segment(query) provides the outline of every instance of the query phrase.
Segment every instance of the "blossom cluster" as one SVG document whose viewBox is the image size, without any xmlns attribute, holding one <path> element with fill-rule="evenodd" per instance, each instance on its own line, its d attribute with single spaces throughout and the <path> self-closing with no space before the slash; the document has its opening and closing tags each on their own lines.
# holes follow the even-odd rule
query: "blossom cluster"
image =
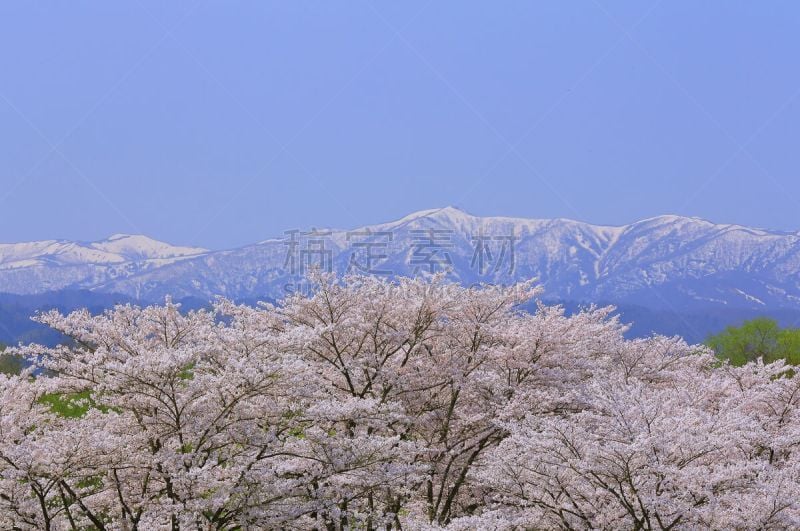
<svg viewBox="0 0 800 531">
<path fill-rule="evenodd" d="M 733 367 L 718 361 L 710 351 L 666 336 L 628 341 L 611 308 L 589 308 L 572 315 L 541 303 L 533 313 L 519 307 L 539 293 L 532 284 L 465 288 L 436 279 L 385 280 L 364 276 L 341 278 L 316 272 L 313 294 L 290 296 L 279 305 L 243 306 L 219 299 L 210 310 L 183 312 L 171 301 L 152 307 L 119 306 L 102 314 L 46 312 L 36 318 L 71 339 L 54 349 L 33 344 L 15 349 L 33 364 L 19 376 L 0 376 L 0 528 L 31 529 L 594 529 L 755 529 L 800 527 L 800 376 L 781 362 Z"/>
</svg>

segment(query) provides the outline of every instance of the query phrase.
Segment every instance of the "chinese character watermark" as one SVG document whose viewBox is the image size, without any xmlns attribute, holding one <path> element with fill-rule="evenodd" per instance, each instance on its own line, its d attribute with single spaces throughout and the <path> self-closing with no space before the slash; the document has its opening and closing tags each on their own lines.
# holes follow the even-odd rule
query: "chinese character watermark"
<svg viewBox="0 0 800 531">
<path fill-rule="evenodd" d="M 413 242 L 413 246 L 411 256 L 409 261 L 409 265 L 414 266 L 413 274 L 417 274 L 421 269 L 427 269 L 431 273 L 436 272 L 437 267 L 441 270 L 451 267 L 453 263 L 448 249 L 453 248 L 452 237 L 454 231 L 449 229 L 428 229 L 424 230 L 412 230 L 410 231 Z"/>
<path fill-rule="evenodd" d="M 350 247 L 355 248 L 351 252 L 347 268 L 348 273 L 356 272 L 361 274 L 384 275 L 392 275 L 394 271 L 382 269 L 377 269 L 378 263 L 389 258 L 385 251 L 387 250 L 389 243 L 393 241 L 393 233 L 389 231 L 377 231 L 363 230 L 361 231 L 351 231 L 346 234 L 346 238 L 348 242 L 352 242 Z"/>
<path fill-rule="evenodd" d="M 304 232 L 297 229 L 286 231 L 287 239 L 283 242 L 287 249 L 283 267 L 285 271 L 292 275 L 302 274 L 311 267 L 318 267 L 321 271 L 332 272 L 333 266 L 333 250 L 326 247 L 326 238 L 331 235 L 331 231 L 320 231 L 313 229 L 309 232 Z"/>
<path fill-rule="evenodd" d="M 334 267 L 334 250 L 343 260 L 336 260 L 348 273 L 391 276 L 397 273 L 387 266 L 391 263 L 390 244 L 396 239 L 392 231 L 375 231 L 368 229 L 346 232 L 347 249 L 341 249 L 331 241 L 332 231 L 321 231 L 313 228 L 308 233 L 297 229 L 285 231 L 286 238 L 282 243 L 287 247 L 283 270 L 291 275 L 303 275 L 312 268 L 331 273 Z M 454 265 L 451 253 L 455 252 L 454 230 L 429 228 L 409 230 L 411 248 L 407 255 L 407 264 L 411 270 L 406 274 L 416 275 L 422 272 L 434 273 L 451 269 Z M 508 235 L 491 235 L 481 232 L 470 236 L 473 251 L 469 267 L 480 275 L 503 273 L 514 274 L 516 265 L 515 244 L 518 238 L 513 232 Z M 349 251 L 349 256 L 340 254 L 338 250 Z"/>
<path fill-rule="evenodd" d="M 477 267 L 478 273 L 482 275 L 486 274 L 490 269 L 492 273 L 498 273 L 506 262 L 508 265 L 507 274 L 513 274 L 515 269 L 515 247 L 516 237 L 513 232 L 509 235 L 486 235 L 482 233 L 472 236 L 473 252 L 470 267 L 474 269 Z M 494 254 L 491 247 L 495 247 Z"/>
</svg>

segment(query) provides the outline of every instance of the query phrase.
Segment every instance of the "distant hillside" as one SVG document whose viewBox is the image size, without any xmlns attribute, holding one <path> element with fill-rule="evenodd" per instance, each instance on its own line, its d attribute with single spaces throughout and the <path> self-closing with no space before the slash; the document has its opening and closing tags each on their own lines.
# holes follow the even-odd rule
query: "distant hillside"
<svg viewBox="0 0 800 531">
<path fill-rule="evenodd" d="M 731 325 L 738 325 L 747 320 L 762 316 L 768 316 L 777 320 L 781 326 L 792 327 L 800 327 L 800 310 L 778 309 L 773 311 L 738 308 L 710 308 L 704 311 L 689 311 L 682 313 L 669 310 L 648 308 L 639 305 L 617 305 L 617 313 L 623 322 L 632 326 L 626 336 L 630 338 L 646 337 L 655 333 L 670 336 L 678 335 L 684 338 L 687 342 L 695 344 L 704 342 L 710 335 L 718 332 Z M 568 313 L 572 313 L 582 306 L 582 303 L 562 302 Z"/>
<path fill-rule="evenodd" d="M 124 295 L 99 293 L 88 291 L 64 290 L 33 295 L 0 294 L 0 343 L 11 345 L 19 343 L 36 342 L 49 345 L 59 344 L 64 338 L 49 329 L 34 322 L 29 318 L 38 312 L 55 308 L 67 312 L 86 307 L 93 313 L 98 313 L 117 304 L 132 303 L 139 305 L 164 301 L 136 301 Z M 654 333 L 683 336 L 690 343 L 698 343 L 727 326 L 758 316 L 767 315 L 776 319 L 784 326 L 800 326 L 800 310 L 780 309 L 773 311 L 761 311 L 749 309 L 734 309 L 720 308 L 699 312 L 678 313 L 673 311 L 622 304 L 616 309 L 622 321 L 632 325 L 627 337 L 645 337 Z M 198 298 L 176 299 L 186 311 L 209 306 L 209 302 Z M 562 304 L 568 313 L 572 313 L 585 306 L 585 302 L 572 301 L 544 300 L 547 304 Z M 240 303 L 254 305 L 260 300 L 271 302 L 276 301 L 266 298 L 237 299 Z M 535 303 L 530 303 L 527 309 L 535 311 Z M 612 303 L 600 301 L 599 305 L 607 305 Z"/>
<path fill-rule="evenodd" d="M 38 312 L 56 308 L 64 312 L 87 308 L 93 313 L 98 313 L 119 303 L 131 302 L 129 297 L 115 294 L 95 293 L 85 290 L 80 291 L 64 290 L 32 295 L 21 295 L 0 293 L 0 343 L 11 345 L 19 343 L 35 342 L 50 345 L 56 344 L 63 339 L 60 335 L 48 328 L 32 321 L 31 317 Z"/>
</svg>

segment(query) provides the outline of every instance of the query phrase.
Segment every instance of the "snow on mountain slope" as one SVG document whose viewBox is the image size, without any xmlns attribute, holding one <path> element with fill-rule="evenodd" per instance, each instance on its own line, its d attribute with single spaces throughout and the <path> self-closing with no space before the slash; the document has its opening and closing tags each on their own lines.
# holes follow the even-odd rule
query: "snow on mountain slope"
<svg viewBox="0 0 800 531">
<path fill-rule="evenodd" d="M 118 235 L 95 242 L 77 242 L 54 240 L 12 244 L 0 244 L 0 291 L 12 293 L 36 293 L 68 287 L 90 288 L 99 282 L 169 264 L 179 260 L 207 253 L 206 249 L 174 246 L 139 235 Z"/>
<path fill-rule="evenodd" d="M 140 235 L 131 235 L 117 234 L 105 240 L 94 242 L 76 242 L 52 240 L 13 244 L 0 244 L 0 269 L 10 269 L 40 265 L 95 264 L 108 264 L 153 259 L 172 259 L 198 255 L 207 252 L 207 249 L 184 247 L 178 247 Z"/>
<path fill-rule="evenodd" d="M 136 235 L 116 234 L 105 240 L 89 244 L 92 248 L 124 256 L 128 260 L 160 259 L 164 260 L 194 256 L 208 252 L 208 249 L 189 247 L 180 247 L 161 242 L 142 235 Z"/>
<path fill-rule="evenodd" d="M 503 217 L 475 217 L 453 207 L 416 212 L 395 221 L 355 229 L 292 233 L 233 250 L 206 252 L 202 249 L 176 248 L 139 236 L 118 236 L 88 245 L 65 242 L 39 242 L 15 245 L 13 254 L 0 246 L 0 291 L 31 293 L 68 287 L 123 294 L 143 300 L 158 300 L 168 295 L 206 299 L 219 295 L 235 298 L 279 298 L 298 287 L 299 278 L 311 264 L 341 272 L 370 270 L 376 274 L 413 275 L 447 268 L 451 279 L 467 284 L 478 282 L 511 282 L 536 277 L 544 287 L 546 298 L 567 300 L 614 302 L 673 309 L 708 306 L 757 308 L 772 307 L 800 309 L 800 235 L 713 223 L 696 218 L 661 216 L 618 227 L 593 225 L 565 219 L 527 219 Z"/>
</svg>

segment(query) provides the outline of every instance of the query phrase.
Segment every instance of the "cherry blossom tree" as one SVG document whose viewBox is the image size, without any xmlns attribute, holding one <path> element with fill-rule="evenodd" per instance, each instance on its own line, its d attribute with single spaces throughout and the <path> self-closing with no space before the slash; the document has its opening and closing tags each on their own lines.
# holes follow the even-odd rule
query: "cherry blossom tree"
<svg viewBox="0 0 800 531">
<path fill-rule="evenodd" d="M 487 457 L 487 465 L 476 474 L 490 487 L 485 518 L 506 522 L 505 527 L 590 529 L 601 528 L 669 529 L 687 528 L 738 529 L 795 528 L 799 522 L 797 454 L 800 431 L 797 427 L 798 381 L 782 364 L 746 366 L 742 368 L 719 367 L 719 363 L 709 352 L 699 351 L 675 339 L 657 338 L 620 343 L 620 348 L 594 360 L 595 373 L 579 389 L 588 399 L 572 413 L 557 415 L 529 414 L 523 421 L 506 423 L 510 435 Z M 466 519 L 460 525 L 471 526 L 482 520 Z"/>
<path fill-rule="evenodd" d="M 292 295 L 277 305 L 244 306 L 220 299 L 208 310 L 185 312 L 172 302 L 150 307 L 119 306 L 103 314 L 47 312 L 36 318 L 72 339 L 68 346 L 48 348 L 33 344 L 16 349 L 34 364 L 17 376 L 0 375 L 0 529 L 396 529 L 783 528 L 800 526 L 798 457 L 800 376 L 780 362 L 733 367 L 718 361 L 707 348 L 691 346 L 676 338 L 627 339 L 611 308 L 590 308 L 568 317 L 561 308 L 539 305 L 535 312 L 521 311 L 521 304 L 539 295 L 534 285 L 463 287 L 435 278 L 386 280 L 360 276 L 341 278 L 315 272 L 312 293 Z"/>
</svg>

